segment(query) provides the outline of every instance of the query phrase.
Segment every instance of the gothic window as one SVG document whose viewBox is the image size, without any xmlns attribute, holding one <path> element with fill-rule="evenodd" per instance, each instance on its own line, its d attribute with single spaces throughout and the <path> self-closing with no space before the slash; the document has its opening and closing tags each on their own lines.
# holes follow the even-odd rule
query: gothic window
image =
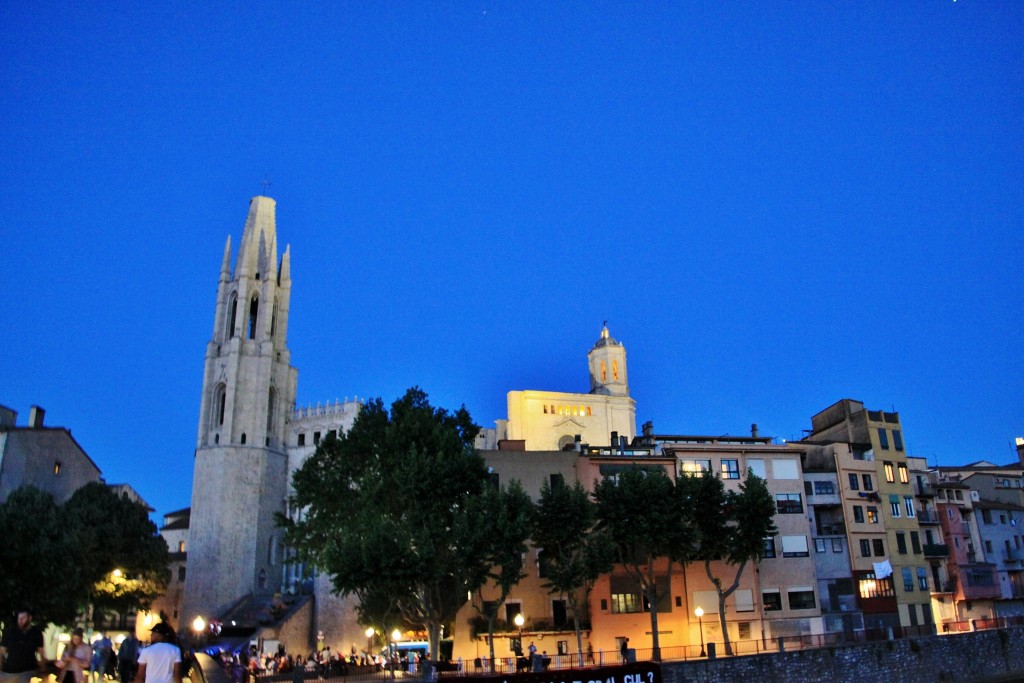
<svg viewBox="0 0 1024 683">
<path fill-rule="evenodd" d="M 246 435 L 247 434 L 243 433 L 242 432 L 240 441 L 241 445 L 245 445 L 247 440 Z"/>
<path fill-rule="evenodd" d="M 258 315 L 259 301 L 257 296 L 255 296 L 250 300 L 248 329 L 248 339 L 255 339 L 256 333 Z"/>
<path fill-rule="evenodd" d="M 237 295 L 233 292 L 230 299 L 229 312 L 229 316 L 226 322 L 227 328 L 225 331 L 225 338 L 230 338 L 234 336 L 235 330 L 237 311 Z"/>
<path fill-rule="evenodd" d="M 276 393 L 274 388 L 270 388 L 268 397 L 267 420 L 266 426 L 267 442 L 268 446 L 273 430 L 276 399 Z"/>
<path fill-rule="evenodd" d="M 279 302 L 275 297 L 274 307 L 273 305 L 271 324 L 271 329 L 270 333 L 272 337 L 276 334 L 276 321 L 278 314 L 279 306 Z"/>
<path fill-rule="evenodd" d="M 601 380 L 603 382 L 607 381 L 607 369 L 606 362 L 602 360 L 600 364 L 600 368 Z"/>
<path fill-rule="evenodd" d="M 224 384 L 219 384 L 216 388 L 214 394 L 214 422 L 218 427 L 224 424 L 226 405 L 226 388 Z"/>
<path fill-rule="evenodd" d="M 619 379 L 618 368 L 617 361 L 613 360 L 612 363 L 612 367 L 613 381 L 618 381 Z"/>
</svg>

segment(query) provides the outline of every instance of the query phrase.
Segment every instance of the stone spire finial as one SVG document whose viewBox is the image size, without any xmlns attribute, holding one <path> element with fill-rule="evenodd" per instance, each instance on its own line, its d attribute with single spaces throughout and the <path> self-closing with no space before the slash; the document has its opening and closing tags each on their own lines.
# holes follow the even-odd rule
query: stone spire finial
<svg viewBox="0 0 1024 683">
<path fill-rule="evenodd" d="M 230 234 L 227 238 L 224 250 L 221 271 L 221 281 L 229 281 L 231 276 L 231 266 L 230 262 L 231 252 L 231 237 Z"/>
</svg>

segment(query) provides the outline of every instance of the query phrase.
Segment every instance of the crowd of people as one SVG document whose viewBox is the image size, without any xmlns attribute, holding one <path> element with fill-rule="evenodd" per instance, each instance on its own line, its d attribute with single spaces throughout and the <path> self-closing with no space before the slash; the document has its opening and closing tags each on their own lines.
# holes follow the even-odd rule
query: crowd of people
<svg viewBox="0 0 1024 683">
<path fill-rule="evenodd" d="M 327 647 L 307 655 L 286 653 L 282 646 L 276 653 L 258 653 L 255 646 L 234 653 L 222 652 L 214 655 L 234 683 L 249 683 L 258 677 L 291 675 L 292 680 L 317 679 L 348 675 L 352 673 L 369 671 L 380 672 L 389 667 L 386 655 L 366 652 L 359 653 L 354 651 L 346 656 Z M 396 652 L 390 665 L 397 669 L 404 669 L 408 664 Z M 417 657 L 416 666 L 420 663 Z"/>
<path fill-rule="evenodd" d="M 56 660 L 47 660 L 42 629 L 33 623 L 31 610 L 23 608 L 17 611 L 16 620 L 5 628 L 0 643 L 0 683 L 31 683 L 32 679 L 39 678 L 45 683 L 107 683 L 114 680 L 123 683 L 181 683 L 188 656 L 183 656 L 173 628 L 161 620 L 150 630 L 150 645 L 144 648 L 134 633 L 130 633 L 117 645 L 103 632 L 98 633 L 91 644 L 86 641 L 84 628 L 73 629 L 68 641 L 58 651 Z"/>
</svg>

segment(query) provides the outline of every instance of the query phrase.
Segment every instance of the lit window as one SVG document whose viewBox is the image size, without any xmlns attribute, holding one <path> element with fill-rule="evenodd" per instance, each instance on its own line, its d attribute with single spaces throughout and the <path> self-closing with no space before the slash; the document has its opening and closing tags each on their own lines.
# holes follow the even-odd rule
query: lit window
<svg viewBox="0 0 1024 683">
<path fill-rule="evenodd" d="M 883 579 L 876 579 L 873 572 L 868 572 L 858 582 L 858 593 L 861 598 L 891 597 L 895 595 L 894 588 L 890 577 Z"/>
<path fill-rule="evenodd" d="M 740 479 L 739 465 L 739 461 L 736 459 L 722 459 L 721 463 L 722 475 L 722 479 Z"/>
<path fill-rule="evenodd" d="M 602 360 L 600 364 L 600 369 L 601 381 L 603 382 L 607 381 L 607 371 L 606 362 Z"/>
<path fill-rule="evenodd" d="M 184 540 L 180 541 L 179 540 L 178 548 L 178 552 L 181 553 L 185 552 L 185 541 Z"/>
<path fill-rule="evenodd" d="M 58 476 L 61 472 L 62 468 L 62 462 L 60 461 L 54 461 L 53 474 Z"/>
<path fill-rule="evenodd" d="M 878 524 L 879 521 L 877 508 L 874 506 L 867 506 L 866 510 L 867 514 L 867 522 L 871 524 Z"/>
<path fill-rule="evenodd" d="M 613 381 L 618 381 L 619 379 L 617 361 L 613 360 L 612 365 Z"/>
<path fill-rule="evenodd" d="M 886 461 L 884 464 L 885 477 L 887 482 L 894 482 L 894 470 L 893 463 Z"/>
<path fill-rule="evenodd" d="M 694 476 L 699 476 L 706 472 L 711 472 L 711 459 L 681 459 L 679 462 L 679 470 L 681 475 Z"/>
<path fill-rule="evenodd" d="M 909 474 L 908 469 L 906 465 L 901 463 L 902 464 L 898 464 L 899 479 L 901 483 L 909 483 Z"/>
</svg>

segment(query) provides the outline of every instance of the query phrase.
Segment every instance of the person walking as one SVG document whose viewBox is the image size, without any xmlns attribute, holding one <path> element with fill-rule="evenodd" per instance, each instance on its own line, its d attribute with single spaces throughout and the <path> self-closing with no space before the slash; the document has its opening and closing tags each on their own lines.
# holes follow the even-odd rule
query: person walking
<svg viewBox="0 0 1024 683">
<path fill-rule="evenodd" d="M 16 614 L 16 623 L 5 629 L 0 644 L 0 683 L 29 683 L 33 677 L 39 677 L 46 681 L 49 675 L 48 664 L 43 646 L 43 635 L 40 628 L 32 624 L 32 614 L 29 608 L 20 608 Z"/>
<path fill-rule="evenodd" d="M 152 645 L 143 649 L 139 656 L 137 670 L 134 683 L 182 683 L 181 666 L 181 650 L 174 642 L 175 636 L 174 629 L 164 622 L 159 622 L 151 630 Z"/>
<path fill-rule="evenodd" d="M 121 683 L 132 683 L 135 676 L 138 657 L 140 649 L 140 643 L 133 630 L 122 642 L 117 652 L 118 673 Z"/>
<path fill-rule="evenodd" d="M 91 677 L 95 679 L 95 683 L 103 683 L 106 675 L 111 652 L 113 648 L 112 641 L 106 636 L 105 632 L 101 632 L 99 638 L 94 641 L 92 650 Z"/>
<path fill-rule="evenodd" d="M 84 630 L 80 628 L 75 628 L 72 634 L 70 643 L 64 647 L 60 660 L 56 661 L 56 666 L 62 673 L 58 675 L 58 683 L 84 683 L 85 673 L 89 668 L 91 661 L 92 648 L 84 640 Z"/>
</svg>

